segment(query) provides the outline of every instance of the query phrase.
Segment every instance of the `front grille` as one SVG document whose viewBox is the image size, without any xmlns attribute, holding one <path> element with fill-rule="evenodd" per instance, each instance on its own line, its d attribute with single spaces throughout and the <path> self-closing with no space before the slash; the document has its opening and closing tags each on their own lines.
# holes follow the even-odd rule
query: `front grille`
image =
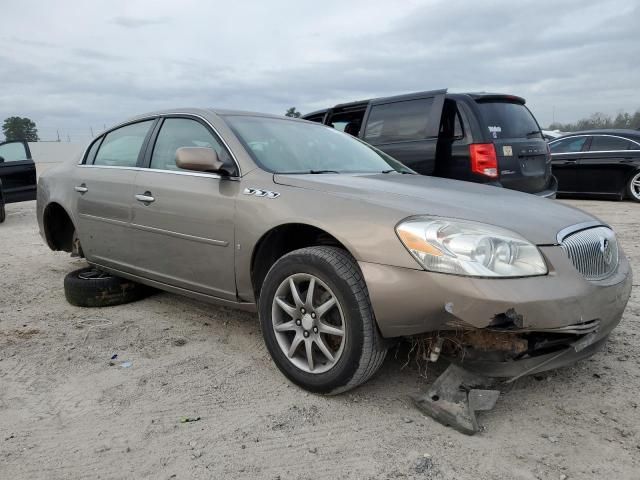
<svg viewBox="0 0 640 480">
<path fill-rule="evenodd" d="M 565 237 L 562 241 L 561 245 L 563 249 L 567 254 L 576 269 L 588 280 L 601 280 L 606 278 L 612 274 L 616 270 L 618 263 L 618 250 L 617 241 L 614 232 L 609 228 L 600 226 L 579 231 Z"/>
</svg>

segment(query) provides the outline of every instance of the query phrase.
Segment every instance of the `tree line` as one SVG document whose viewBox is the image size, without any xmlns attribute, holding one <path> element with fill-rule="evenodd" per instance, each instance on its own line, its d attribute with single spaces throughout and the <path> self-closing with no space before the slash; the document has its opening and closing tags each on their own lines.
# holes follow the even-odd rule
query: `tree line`
<svg viewBox="0 0 640 480">
<path fill-rule="evenodd" d="M 594 113 L 587 118 L 584 118 L 574 123 L 569 123 L 565 124 L 556 122 L 548 126 L 549 130 L 558 130 L 566 132 L 594 129 L 607 129 L 611 128 L 622 129 L 640 129 L 640 109 L 634 113 L 622 112 L 618 113 L 615 117 L 599 112 Z"/>
</svg>

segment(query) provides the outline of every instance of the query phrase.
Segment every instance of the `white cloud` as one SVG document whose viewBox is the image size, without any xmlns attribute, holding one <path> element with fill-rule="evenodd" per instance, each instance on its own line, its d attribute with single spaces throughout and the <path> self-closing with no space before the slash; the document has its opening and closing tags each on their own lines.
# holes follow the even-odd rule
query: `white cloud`
<svg viewBox="0 0 640 480">
<path fill-rule="evenodd" d="M 598 110 L 609 113 L 640 108 L 640 62 L 639 8 L 634 0 L 554 2 L 550 1 L 428 2 L 324 1 L 214 2 L 189 0 L 178 2 L 107 1 L 87 2 L 76 0 L 61 3 L 32 0 L 3 6 L 3 26 L 0 36 L 0 120 L 14 114 L 34 118 L 44 138 L 55 138 L 57 128 L 78 142 L 87 140 L 91 132 L 138 113 L 167 107 L 210 106 L 282 113 L 292 104 L 304 112 L 341 102 L 376 96 L 446 87 L 456 91 L 499 91 L 523 96 L 543 125 L 553 119 L 570 122 Z"/>
</svg>

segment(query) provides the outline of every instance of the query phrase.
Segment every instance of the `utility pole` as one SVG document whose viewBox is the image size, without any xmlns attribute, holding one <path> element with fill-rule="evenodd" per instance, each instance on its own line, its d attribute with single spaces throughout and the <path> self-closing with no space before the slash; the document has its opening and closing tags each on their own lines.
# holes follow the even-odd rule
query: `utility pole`
<svg viewBox="0 0 640 480">
<path fill-rule="evenodd" d="M 60 142 L 60 136 L 58 128 L 56 131 L 57 133 L 57 142 Z"/>
<path fill-rule="evenodd" d="M 92 126 L 90 126 L 91 135 L 92 139 L 94 136 L 94 132 Z"/>
</svg>

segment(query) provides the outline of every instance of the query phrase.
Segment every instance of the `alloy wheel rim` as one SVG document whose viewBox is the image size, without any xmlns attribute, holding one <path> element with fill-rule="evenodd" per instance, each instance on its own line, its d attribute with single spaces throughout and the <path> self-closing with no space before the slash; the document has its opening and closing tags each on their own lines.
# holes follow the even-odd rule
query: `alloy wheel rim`
<svg viewBox="0 0 640 480">
<path fill-rule="evenodd" d="M 640 200 L 640 173 L 638 173 L 632 178 L 631 183 L 631 189 L 630 189 L 632 194 L 635 198 L 636 200 Z"/>
<path fill-rule="evenodd" d="M 287 277 L 276 290 L 272 305 L 272 325 L 278 345 L 288 360 L 299 369 L 308 373 L 317 374 L 326 372 L 335 366 L 343 352 L 346 339 L 345 321 L 342 308 L 336 296 L 324 282 L 314 275 L 303 273 L 298 273 Z"/>
</svg>

